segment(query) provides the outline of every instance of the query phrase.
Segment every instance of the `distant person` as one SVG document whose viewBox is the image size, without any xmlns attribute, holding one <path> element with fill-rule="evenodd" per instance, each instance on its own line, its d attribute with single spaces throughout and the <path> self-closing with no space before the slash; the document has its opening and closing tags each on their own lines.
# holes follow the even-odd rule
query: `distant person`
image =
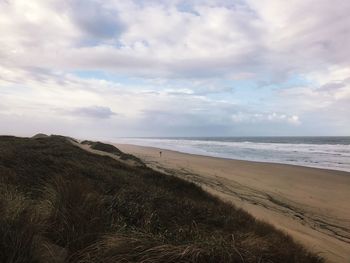
<svg viewBox="0 0 350 263">
<path fill-rule="evenodd" d="M 161 158 L 162 155 L 162 151 L 159 152 Z"/>
</svg>

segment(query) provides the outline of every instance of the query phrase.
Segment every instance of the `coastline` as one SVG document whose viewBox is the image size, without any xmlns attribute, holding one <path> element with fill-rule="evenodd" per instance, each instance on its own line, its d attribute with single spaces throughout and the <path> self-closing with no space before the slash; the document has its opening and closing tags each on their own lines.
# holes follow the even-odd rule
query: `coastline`
<svg viewBox="0 0 350 263">
<path fill-rule="evenodd" d="M 262 137 L 258 140 L 251 139 L 242 137 L 241 140 L 228 137 L 227 141 L 224 138 L 216 140 L 215 138 L 207 139 L 196 139 L 191 140 L 179 138 L 153 138 L 149 139 L 137 138 L 132 139 L 122 138 L 114 142 L 121 144 L 126 144 L 157 148 L 161 148 L 167 150 L 195 155 L 209 156 L 217 158 L 255 162 L 285 164 L 307 167 L 350 172 L 350 137 L 345 137 L 344 142 L 337 137 L 337 143 L 331 140 L 330 136 L 323 140 L 318 137 L 310 137 L 310 139 L 305 139 L 308 137 L 283 137 L 283 140 L 276 137 L 272 140 L 267 140 L 268 137 Z"/>
<path fill-rule="evenodd" d="M 350 198 L 350 173 L 336 170 L 331 170 L 278 163 L 269 163 L 237 160 L 206 156 L 183 153 L 159 148 L 113 143 L 123 151 L 134 155 L 142 159 L 151 168 L 167 173 L 173 174 L 198 184 L 208 191 L 225 200 L 232 202 L 237 206 L 249 212 L 257 218 L 272 224 L 277 228 L 289 233 L 294 239 L 332 262 L 346 262 L 350 257 L 350 210 L 347 203 Z M 159 151 L 162 151 L 162 157 L 159 156 Z"/>
</svg>

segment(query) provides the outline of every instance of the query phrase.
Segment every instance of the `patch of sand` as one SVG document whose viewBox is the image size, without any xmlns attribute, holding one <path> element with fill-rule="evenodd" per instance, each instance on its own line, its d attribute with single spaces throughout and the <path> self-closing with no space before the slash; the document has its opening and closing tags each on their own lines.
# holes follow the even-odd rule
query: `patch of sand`
<svg viewBox="0 0 350 263">
<path fill-rule="evenodd" d="M 350 262 L 350 173 L 337 171 L 289 165 L 234 160 L 187 154 L 163 149 L 161 158 L 159 153 L 160 149 L 156 148 L 121 144 L 114 144 L 124 152 L 132 154 L 140 158 L 151 168 L 175 175 L 198 184 L 208 191 L 246 210 L 257 218 L 272 224 L 277 228 L 290 234 L 297 241 L 301 243 L 312 251 L 318 253 L 330 262 Z"/>
</svg>

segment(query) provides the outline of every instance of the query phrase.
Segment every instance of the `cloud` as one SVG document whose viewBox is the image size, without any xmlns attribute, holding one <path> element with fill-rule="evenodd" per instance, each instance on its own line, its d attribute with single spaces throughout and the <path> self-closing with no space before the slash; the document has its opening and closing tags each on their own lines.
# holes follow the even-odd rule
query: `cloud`
<svg viewBox="0 0 350 263">
<path fill-rule="evenodd" d="M 283 3 L 277 0 L 239 0 L 235 1 L 221 0 L 162 1 L 128 0 L 122 1 L 106 0 L 40 1 L 13 0 L 0 2 L 0 111 L 2 124 L 14 125 L 10 116 L 16 116 L 17 121 L 41 116 L 40 127 L 58 127 L 53 122 L 66 126 L 66 131 L 72 130 L 71 121 L 89 128 L 90 133 L 102 133 L 94 124 L 96 119 L 107 120 L 102 123 L 112 130 L 122 127 L 127 135 L 135 131 L 147 131 L 148 136 L 160 132 L 186 135 L 186 131 L 193 134 L 249 134 L 253 133 L 308 134 L 316 133 L 322 129 L 335 134 L 348 134 L 350 130 L 348 119 L 350 98 L 350 51 L 349 16 L 350 2 L 341 0 L 295 0 Z"/>
<path fill-rule="evenodd" d="M 329 65 L 336 64 L 344 66 L 349 65 L 350 55 L 346 47 L 350 40 L 347 26 L 350 22 L 346 12 L 350 6 L 347 1 L 336 0 L 332 3 L 328 0 L 316 1 L 312 0 L 306 1 L 297 0 L 282 4 L 276 0 L 252 1 L 168 1 L 152 1 L 152 3 L 141 1 L 100 1 L 96 0 L 63 2 L 54 0 L 46 2 L 15 0 L 3 5 L 0 41 L 7 43 L 0 50 L 0 55 L 5 62 L 25 66 L 33 66 L 33 60 L 43 67 L 58 68 L 62 70 L 89 69 L 101 69 L 124 74 L 152 77 L 156 76 L 196 78 L 238 76 L 252 76 L 256 79 L 268 76 L 274 81 L 282 81 L 295 72 L 304 74 L 317 69 L 322 70 Z"/>
<path fill-rule="evenodd" d="M 268 122 L 275 123 L 285 123 L 293 125 L 300 125 L 301 123 L 298 116 L 296 115 L 289 115 L 281 113 L 262 113 L 258 112 L 254 113 L 248 112 L 242 112 L 240 111 L 231 115 L 231 120 L 235 123 L 264 123 Z"/>
<path fill-rule="evenodd" d="M 67 8 L 72 20 L 80 29 L 88 34 L 92 40 L 98 42 L 98 40 L 117 38 L 121 33 L 124 29 L 124 26 L 119 19 L 118 10 L 114 9 L 112 5 L 106 5 L 102 2 L 96 1 L 95 0 L 89 1 L 78 0 L 74 0 L 69 3 Z"/>
<path fill-rule="evenodd" d="M 181 12 L 173 5 L 136 5 L 129 1 L 124 4 L 110 1 L 108 2 L 86 1 L 76 9 L 80 1 L 73 1 L 71 5 L 61 4 L 56 0 L 42 5 L 40 1 L 32 1 L 28 4 L 22 0 L 15 0 L 5 8 L 6 12 L 2 29 L 6 34 L 6 41 L 9 45 L 4 50 L 4 54 L 10 49 L 6 58 L 7 63 L 31 67 L 34 60 L 44 67 L 51 67 L 65 69 L 79 68 L 84 69 L 102 69 L 124 73 L 134 69 L 133 74 L 152 76 L 200 76 L 224 74 L 232 67 L 241 67 L 249 60 L 258 57 L 255 47 L 256 39 L 255 26 L 251 24 L 248 13 L 244 10 L 237 10 L 220 7 L 211 8 L 204 6 L 197 6 L 199 15 Z M 87 32 L 93 45 L 79 45 L 84 42 Z M 16 14 L 30 12 L 30 16 L 20 16 Z M 105 41 L 106 36 L 110 41 Z"/>
<path fill-rule="evenodd" d="M 84 117 L 100 119 L 107 119 L 113 116 L 113 115 L 117 115 L 108 107 L 100 106 L 90 106 L 88 107 L 83 107 L 77 108 L 71 111 L 72 114 Z"/>
</svg>

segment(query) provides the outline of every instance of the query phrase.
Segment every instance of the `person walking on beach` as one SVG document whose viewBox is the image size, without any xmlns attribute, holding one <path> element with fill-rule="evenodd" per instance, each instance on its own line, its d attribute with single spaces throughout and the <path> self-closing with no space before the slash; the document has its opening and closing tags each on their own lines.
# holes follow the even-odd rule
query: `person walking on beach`
<svg viewBox="0 0 350 263">
<path fill-rule="evenodd" d="M 159 152 L 161 158 L 162 155 L 162 151 Z"/>
</svg>

